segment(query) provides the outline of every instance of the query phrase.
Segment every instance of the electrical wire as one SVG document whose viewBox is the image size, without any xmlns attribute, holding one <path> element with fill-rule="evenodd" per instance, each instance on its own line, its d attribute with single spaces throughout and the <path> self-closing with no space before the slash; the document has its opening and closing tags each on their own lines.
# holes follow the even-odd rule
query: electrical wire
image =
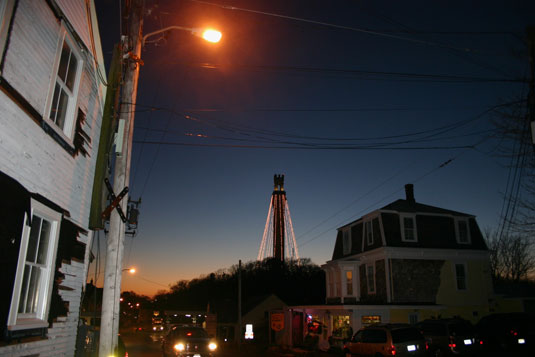
<svg viewBox="0 0 535 357">
<path fill-rule="evenodd" d="M 339 29 L 356 32 L 392 39 L 429 46 L 453 49 L 458 51 L 474 53 L 482 53 L 481 51 L 465 47 L 450 46 L 435 42 L 416 39 L 413 38 L 400 36 L 389 33 L 366 29 L 334 24 L 325 22 L 290 16 L 268 12 L 231 6 L 230 5 L 218 4 L 206 1 L 198 0 L 188 0 L 188 1 L 201 4 L 218 7 L 227 10 L 238 11 L 279 18 L 331 28 Z"/>
<path fill-rule="evenodd" d="M 155 110 L 168 111 L 175 114 L 176 116 L 191 120 L 227 131 L 249 135 L 254 134 L 271 135 L 271 136 L 288 138 L 327 141 L 360 141 L 381 140 L 405 138 L 426 134 L 431 134 L 434 132 L 441 131 L 445 132 L 457 129 L 463 126 L 476 121 L 483 117 L 487 114 L 499 108 L 509 106 L 514 104 L 523 103 L 523 101 L 511 101 L 513 102 L 501 103 L 485 109 L 474 117 L 462 120 L 442 126 L 421 131 L 404 133 L 396 135 L 387 136 L 365 137 L 346 137 L 342 138 L 296 135 L 284 132 L 261 129 L 249 126 L 239 126 L 220 120 L 206 120 L 166 108 L 155 108 L 151 107 L 151 110 Z M 138 104 L 138 106 L 143 107 L 143 104 Z"/>
<path fill-rule="evenodd" d="M 315 74 L 320 74 L 343 75 L 344 79 L 349 79 L 349 76 L 356 77 L 360 80 L 411 82 L 440 83 L 451 83 L 455 84 L 478 83 L 486 84 L 493 83 L 529 83 L 528 79 L 522 78 L 477 77 L 473 76 L 449 75 L 409 72 L 374 71 L 342 68 L 310 67 L 282 65 L 265 65 L 255 64 L 251 65 L 243 64 L 195 63 L 191 62 L 175 61 L 171 59 L 167 59 L 167 63 L 178 65 L 213 70 L 217 69 L 222 70 L 243 70 L 261 72 L 285 72 Z"/>
</svg>

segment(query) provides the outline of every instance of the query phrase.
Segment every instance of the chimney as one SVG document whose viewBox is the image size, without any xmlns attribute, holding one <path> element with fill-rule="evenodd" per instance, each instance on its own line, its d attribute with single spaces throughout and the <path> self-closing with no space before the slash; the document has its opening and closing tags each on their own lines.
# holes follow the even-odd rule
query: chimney
<svg viewBox="0 0 535 357">
<path fill-rule="evenodd" d="M 407 184 L 405 185 L 406 201 L 409 202 L 413 203 L 415 202 L 414 193 L 414 188 L 413 184 Z"/>
</svg>

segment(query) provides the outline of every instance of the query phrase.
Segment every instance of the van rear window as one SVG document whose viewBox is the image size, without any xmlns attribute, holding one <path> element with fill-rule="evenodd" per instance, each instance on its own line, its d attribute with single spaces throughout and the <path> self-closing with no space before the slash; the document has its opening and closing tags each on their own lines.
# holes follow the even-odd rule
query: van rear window
<svg viewBox="0 0 535 357">
<path fill-rule="evenodd" d="M 399 329 L 395 329 L 391 331 L 393 343 L 400 343 L 412 341 L 422 340 L 424 338 L 423 337 L 419 331 L 415 328 L 401 328 Z"/>
</svg>

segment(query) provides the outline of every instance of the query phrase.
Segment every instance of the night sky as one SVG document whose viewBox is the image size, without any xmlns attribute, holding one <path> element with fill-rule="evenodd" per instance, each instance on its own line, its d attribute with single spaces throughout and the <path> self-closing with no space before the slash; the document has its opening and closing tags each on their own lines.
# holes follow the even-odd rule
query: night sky
<svg viewBox="0 0 535 357">
<path fill-rule="evenodd" d="M 126 239 L 124 265 L 138 268 L 136 276 L 124 276 L 122 289 L 150 295 L 178 281 L 195 278 L 257 257 L 268 211 L 274 174 L 284 174 L 287 196 L 300 255 L 320 265 L 331 259 L 337 228 L 404 196 L 404 184 L 413 183 L 417 202 L 475 215 L 482 230 L 498 228 L 509 173 L 508 160 L 497 156 L 497 145 L 510 145 L 500 140 L 491 121 L 498 119 L 493 109 L 526 97 L 529 69 L 525 38 L 526 26 L 533 24 L 534 1 L 319 1 L 309 0 L 233 1 L 147 0 L 144 34 L 172 25 L 188 27 L 214 26 L 224 34 L 220 43 L 213 45 L 185 31 L 175 31 L 145 46 L 142 55 L 145 65 L 141 67 L 135 128 L 130 192 L 133 199 L 142 198 L 137 236 Z M 119 41 L 119 0 L 96 0 L 104 55 L 109 59 L 113 44 Z M 102 232 L 92 249 L 106 246 Z M 95 279 L 95 269 L 91 267 L 90 279 Z"/>
</svg>

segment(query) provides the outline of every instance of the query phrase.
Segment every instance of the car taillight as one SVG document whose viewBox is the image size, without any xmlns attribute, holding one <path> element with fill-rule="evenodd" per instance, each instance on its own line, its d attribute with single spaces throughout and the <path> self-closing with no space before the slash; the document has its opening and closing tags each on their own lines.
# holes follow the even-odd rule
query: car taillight
<svg viewBox="0 0 535 357">
<path fill-rule="evenodd" d="M 429 350 L 429 344 L 426 340 L 425 345 L 426 351 Z"/>
<path fill-rule="evenodd" d="M 450 344 L 449 342 L 448 347 L 452 349 L 456 348 L 456 343 L 455 345 L 454 339 L 451 335 L 449 339 L 450 340 Z"/>
<path fill-rule="evenodd" d="M 392 345 L 388 350 L 388 352 L 391 356 L 395 356 L 396 354 L 396 350 L 395 346 Z"/>
<path fill-rule="evenodd" d="M 510 331 L 510 334 L 514 336 L 517 336 L 518 334 L 518 332 L 517 331 L 513 329 L 513 330 Z"/>
</svg>

